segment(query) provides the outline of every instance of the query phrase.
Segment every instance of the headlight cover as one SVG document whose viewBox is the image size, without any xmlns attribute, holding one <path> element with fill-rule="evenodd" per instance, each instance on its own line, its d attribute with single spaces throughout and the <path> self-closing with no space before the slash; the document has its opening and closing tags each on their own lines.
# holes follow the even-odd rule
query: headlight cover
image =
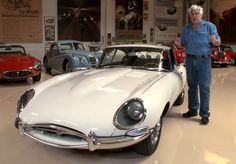
<svg viewBox="0 0 236 164">
<path fill-rule="evenodd" d="M 34 64 L 34 68 L 36 69 L 40 69 L 41 65 L 41 63 L 37 61 L 35 61 Z"/>
<path fill-rule="evenodd" d="M 142 100 L 135 98 L 137 99 L 132 99 L 123 104 L 117 111 L 114 117 L 113 121 L 115 126 L 119 129 L 128 129 L 136 125 L 142 123 L 146 116 L 146 110 L 144 107 Z"/>
<path fill-rule="evenodd" d="M 17 106 L 17 113 L 20 113 L 23 108 L 25 108 L 28 103 L 33 97 L 35 93 L 35 90 L 33 89 L 29 89 L 31 90 L 28 90 L 21 95 L 18 101 Z"/>
</svg>

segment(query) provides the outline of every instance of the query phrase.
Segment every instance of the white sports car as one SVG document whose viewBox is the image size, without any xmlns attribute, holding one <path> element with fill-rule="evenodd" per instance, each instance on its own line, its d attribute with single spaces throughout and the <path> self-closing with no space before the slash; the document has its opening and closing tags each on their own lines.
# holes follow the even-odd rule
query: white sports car
<svg viewBox="0 0 236 164">
<path fill-rule="evenodd" d="M 183 103 L 184 99 L 184 88 L 186 80 L 186 74 L 185 67 L 177 62 L 173 51 L 170 47 L 144 44 L 139 45 L 118 45 L 109 47 L 105 49 L 101 57 L 99 67 L 95 69 L 83 70 L 56 76 L 37 85 L 31 88 L 21 95 L 18 102 L 15 125 L 20 131 L 22 135 L 28 136 L 42 143 L 57 147 L 66 148 L 87 149 L 91 151 L 98 149 L 112 149 L 133 146 L 136 152 L 145 155 L 150 155 L 155 151 L 158 145 L 160 138 L 162 126 L 162 119 L 174 104 L 179 105 Z"/>
</svg>

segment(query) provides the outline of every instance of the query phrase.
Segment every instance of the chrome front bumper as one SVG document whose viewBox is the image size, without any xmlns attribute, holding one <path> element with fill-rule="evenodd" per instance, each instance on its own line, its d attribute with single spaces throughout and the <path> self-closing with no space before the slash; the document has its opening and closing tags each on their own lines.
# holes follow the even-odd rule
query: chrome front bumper
<svg viewBox="0 0 236 164">
<path fill-rule="evenodd" d="M 18 127 L 20 131 L 23 136 L 25 135 L 39 142 L 52 146 L 62 148 L 89 149 L 87 150 L 93 151 L 97 149 L 112 149 L 121 148 L 133 145 L 140 142 L 150 135 L 152 133 L 153 129 L 149 129 L 148 127 L 143 127 L 145 128 L 144 133 L 138 136 L 127 136 L 129 135 L 116 136 L 102 137 L 98 136 L 92 131 L 87 135 L 73 131 L 73 132 L 69 129 L 55 125 L 56 130 L 51 130 L 55 132 L 48 134 L 47 134 L 39 128 L 36 130 L 32 127 L 36 127 L 39 125 L 30 125 L 22 124 L 19 119 L 18 122 L 17 120 Z M 42 127 L 42 125 L 39 126 Z"/>
</svg>

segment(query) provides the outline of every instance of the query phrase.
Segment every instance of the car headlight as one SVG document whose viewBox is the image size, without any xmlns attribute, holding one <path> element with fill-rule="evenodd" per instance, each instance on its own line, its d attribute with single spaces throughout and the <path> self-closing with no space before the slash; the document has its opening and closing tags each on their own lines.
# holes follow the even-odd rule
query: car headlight
<svg viewBox="0 0 236 164">
<path fill-rule="evenodd" d="M 144 107 L 143 102 L 139 99 L 133 99 L 131 100 L 130 100 L 125 103 L 119 108 L 114 117 L 114 125 L 119 129 L 128 129 L 133 126 L 142 123 L 146 116 L 146 111 Z"/>
<path fill-rule="evenodd" d="M 28 103 L 33 97 L 35 93 L 35 90 L 33 89 L 29 89 L 31 90 L 28 90 L 21 95 L 18 101 L 17 106 L 17 113 L 20 113 L 23 108 L 25 108 Z"/>
<path fill-rule="evenodd" d="M 34 68 L 36 69 L 40 69 L 41 65 L 41 63 L 37 61 L 35 61 L 34 64 Z"/>
</svg>

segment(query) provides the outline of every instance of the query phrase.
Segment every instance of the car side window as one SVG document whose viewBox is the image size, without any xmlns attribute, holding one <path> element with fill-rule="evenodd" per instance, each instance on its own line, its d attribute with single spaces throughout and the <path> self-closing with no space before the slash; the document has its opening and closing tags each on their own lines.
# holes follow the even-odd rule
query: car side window
<svg viewBox="0 0 236 164">
<path fill-rule="evenodd" d="M 84 44 L 78 43 L 73 43 L 73 45 L 75 49 L 75 50 L 80 49 L 81 50 L 85 50 L 84 46 L 82 45 Z"/>
<path fill-rule="evenodd" d="M 51 52 L 52 56 L 56 56 L 59 55 L 59 50 L 57 45 L 53 45 L 51 49 Z"/>
<path fill-rule="evenodd" d="M 179 65 L 179 63 L 177 61 L 176 57 L 174 53 L 174 50 L 172 49 L 170 49 L 170 56 L 172 68 L 174 68 L 174 65 Z"/>
<path fill-rule="evenodd" d="M 111 62 L 115 63 L 123 61 L 122 60 L 126 55 L 126 53 L 125 52 L 118 49 L 116 52 L 114 58 L 113 56 L 113 61 Z"/>
<path fill-rule="evenodd" d="M 116 50 L 114 49 L 109 49 L 103 52 L 103 57 L 101 65 L 105 65 L 112 64 L 112 60 Z"/>
<path fill-rule="evenodd" d="M 162 61 L 161 65 L 163 69 L 170 70 L 172 69 L 170 55 L 170 51 L 165 51 L 167 50 L 163 51 L 162 56 L 161 63 Z"/>
</svg>

